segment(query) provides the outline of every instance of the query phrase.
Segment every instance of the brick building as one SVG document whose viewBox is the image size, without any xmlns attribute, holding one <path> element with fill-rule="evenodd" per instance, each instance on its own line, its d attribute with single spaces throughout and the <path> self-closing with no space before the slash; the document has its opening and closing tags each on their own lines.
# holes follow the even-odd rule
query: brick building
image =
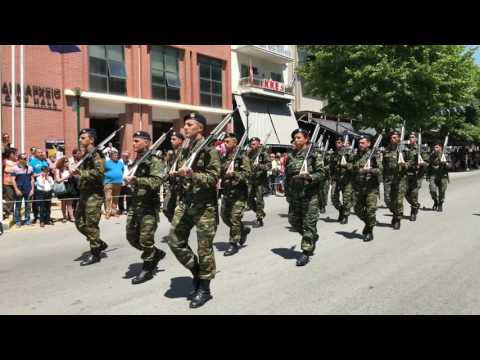
<svg viewBox="0 0 480 360">
<path fill-rule="evenodd" d="M 121 125 L 125 125 L 125 130 L 114 142 L 121 150 L 131 150 L 131 135 L 138 130 L 152 131 L 155 139 L 165 130 L 172 126 L 181 127 L 183 115 L 191 111 L 199 111 L 205 114 L 210 126 L 216 124 L 232 109 L 231 54 L 229 45 L 79 45 L 80 52 L 66 54 L 52 53 L 47 45 L 24 45 L 24 61 L 25 137 L 24 148 L 26 152 L 32 146 L 45 147 L 48 140 L 64 141 L 67 154 L 77 145 L 77 94 L 80 101 L 80 127 L 94 127 L 102 138 Z M 20 94 L 19 45 L 15 51 L 16 72 L 15 77 L 16 89 L 15 130 L 12 135 L 12 118 L 11 99 L 12 95 L 11 58 L 12 53 L 11 46 L 3 46 L 0 52 L 2 123 L 3 131 L 9 133 L 16 148 L 21 149 L 20 120 Z"/>
</svg>

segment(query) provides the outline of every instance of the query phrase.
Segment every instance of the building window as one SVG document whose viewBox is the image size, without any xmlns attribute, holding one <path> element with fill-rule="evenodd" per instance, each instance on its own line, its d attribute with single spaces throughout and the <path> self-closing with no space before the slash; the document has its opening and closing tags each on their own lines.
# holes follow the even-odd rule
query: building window
<svg viewBox="0 0 480 360">
<path fill-rule="evenodd" d="M 283 75 L 284 74 L 280 73 L 271 72 L 271 79 L 278 82 L 283 82 Z"/>
<path fill-rule="evenodd" d="M 249 77 L 249 66 L 247 65 L 243 65 L 242 63 L 241 68 L 241 77 L 244 78 Z M 252 66 L 253 70 L 254 77 L 258 75 L 258 68 Z"/>
<path fill-rule="evenodd" d="M 150 51 L 151 67 L 152 97 L 156 99 L 179 102 L 180 100 L 180 88 L 181 86 L 179 72 L 179 63 L 180 51 L 174 48 L 165 46 L 152 46 Z"/>
<path fill-rule="evenodd" d="M 117 94 L 126 95 L 126 75 L 124 61 L 124 52 L 123 45 L 89 45 L 89 85 L 91 91 Z"/>
<path fill-rule="evenodd" d="M 215 107 L 222 107 L 223 103 L 222 98 L 222 62 L 217 60 L 205 57 L 199 57 L 200 90 L 200 101 L 201 105 Z"/>
</svg>

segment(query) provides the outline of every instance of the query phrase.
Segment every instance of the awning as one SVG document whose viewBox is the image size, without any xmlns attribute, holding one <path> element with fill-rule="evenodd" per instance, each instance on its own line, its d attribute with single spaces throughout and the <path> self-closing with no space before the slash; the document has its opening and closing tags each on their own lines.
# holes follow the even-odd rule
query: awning
<svg viewBox="0 0 480 360">
<path fill-rule="evenodd" d="M 237 106 L 245 129 L 247 128 L 247 117 L 245 110 L 249 111 L 248 124 L 249 138 L 258 137 L 263 141 L 268 133 L 271 132 L 271 135 L 265 145 L 277 146 L 280 145 L 289 146 L 291 141 L 291 134 L 298 126 L 295 116 L 289 104 L 281 101 L 277 101 L 266 98 L 241 96 L 242 95 L 234 95 Z"/>
</svg>

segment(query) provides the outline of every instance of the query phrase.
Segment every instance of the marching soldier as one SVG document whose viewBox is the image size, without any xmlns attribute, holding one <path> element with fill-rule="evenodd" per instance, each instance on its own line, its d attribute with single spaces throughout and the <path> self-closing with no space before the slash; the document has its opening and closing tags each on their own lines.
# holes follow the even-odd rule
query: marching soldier
<svg viewBox="0 0 480 360">
<path fill-rule="evenodd" d="M 377 202 L 379 194 L 378 190 L 379 182 L 378 180 L 380 171 L 379 162 L 373 153 L 370 162 L 370 166 L 366 166 L 371 153 L 370 146 L 371 144 L 369 136 L 361 136 L 359 140 L 359 151 L 353 158 L 352 168 L 353 172 L 353 188 L 356 200 L 355 207 L 355 212 L 360 219 L 366 224 L 362 232 L 363 236 L 363 241 L 367 242 L 373 240 L 373 230 L 376 223 L 376 218 Z"/>
<path fill-rule="evenodd" d="M 342 224 L 348 224 L 348 219 L 352 205 L 352 191 L 353 193 L 352 184 L 352 160 L 347 149 L 344 148 L 344 140 L 343 136 L 338 136 L 335 144 L 336 150 L 330 158 L 330 171 L 332 182 L 331 200 L 336 209 L 339 211 L 339 216 L 338 221 Z M 340 193 L 342 194 L 343 204 L 340 201 Z"/>
<path fill-rule="evenodd" d="M 420 206 L 418 199 L 418 194 L 421 188 L 423 179 L 425 175 L 425 170 L 427 163 L 424 161 L 426 158 L 425 154 L 418 153 L 417 134 L 413 131 L 409 136 L 409 145 L 406 158 L 407 164 L 406 192 L 405 197 L 407 201 L 411 206 L 410 221 L 416 221 L 416 217 L 418 213 Z"/>
<path fill-rule="evenodd" d="M 250 232 L 250 228 L 244 226 L 242 220 L 248 197 L 248 186 L 247 182 L 251 172 L 251 166 L 249 158 L 245 155 L 240 155 L 234 160 L 238 142 L 234 134 L 227 134 L 224 140 L 226 150 L 226 154 L 222 158 L 221 179 L 223 194 L 221 205 L 221 217 L 223 221 L 230 229 L 230 245 L 223 255 L 228 256 L 234 255 L 245 242 L 247 236 Z M 231 172 L 230 163 L 235 160 L 233 173 Z"/>
<path fill-rule="evenodd" d="M 166 195 L 164 201 L 163 213 L 171 224 L 173 217 L 175 209 L 177 203 L 178 191 L 178 182 L 175 176 L 168 176 L 168 180 L 164 185 L 166 189 Z M 167 165 L 169 170 L 173 166 L 183 144 L 185 137 L 179 132 L 173 132 L 171 136 L 170 141 L 172 148 L 173 152 L 173 156 L 169 160 Z"/>
<path fill-rule="evenodd" d="M 303 253 L 296 263 L 297 266 L 305 266 L 309 261 L 309 257 L 313 256 L 316 242 L 318 241 L 317 224 L 319 213 L 319 188 L 321 181 L 325 179 L 327 170 L 323 165 L 319 157 L 314 152 L 307 160 L 308 168 L 308 172 L 304 173 L 300 173 L 308 151 L 308 146 L 309 136 L 306 130 L 298 129 L 291 134 L 294 139 L 294 150 L 289 151 L 286 173 L 286 182 L 288 183 L 291 211 L 291 219 L 294 229 L 302 235 L 301 248 Z"/>
<path fill-rule="evenodd" d="M 253 137 L 250 141 L 250 149 L 247 154 L 252 164 L 252 170 L 249 185 L 248 207 L 256 213 L 257 222 L 256 223 L 256 227 L 260 227 L 264 225 L 263 220 L 266 215 L 264 211 L 264 200 L 263 196 L 264 192 L 264 185 L 267 180 L 267 173 L 271 168 L 271 162 L 267 154 L 261 147 L 261 140 L 257 137 Z"/>
<path fill-rule="evenodd" d="M 156 155 L 152 154 L 140 164 L 133 176 L 125 175 L 124 179 L 132 188 L 131 197 L 131 204 L 128 212 L 126 226 L 126 233 L 127 241 L 135 248 L 142 251 L 143 266 L 141 271 L 136 277 L 132 279 L 132 284 L 139 284 L 149 280 L 153 277 L 153 273 L 159 261 L 165 257 L 166 253 L 155 246 L 154 236 L 159 219 L 160 207 L 160 202 L 159 193 L 165 169 L 165 165 Z M 151 137 L 149 133 L 142 131 L 136 131 L 133 136 L 133 149 L 137 155 L 137 160 L 140 159 L 149 148 L 151 143 Z"/>
<path fill-rule="evenodd" d="M 212 298 L 210 290 L 210 282 L 215 276 L 216 270 L 213 246 L 213 240 L 215 236 L 218 224 L 218 206 L 216 186 L 220 176 L 221 164 L 218 151 L 212 147 L 206 147 L 201 150 L 190 169 L 184 166 L 196 146 L 204 140 L 203 134 L 207 121 L 203 115 L 194 112 L 184 117 L 184 133 L 189 142 L 189 146 L 180 150 L 178 162 L 178 170 L 174 174 L 179 182 L 178 202 L 174 214 L 168 240 L 170 248 L 180 263 L 192 272 L 193 278 L 193 291 L 191 295 L 190 307 L 195 308 L 199 307 Z M 198 258 L 187 243 L 191 230 L 195 225 L 197 230 L 198 252 Z"/>
<path fill-rule="evenodd" d="M 330 188 L 331 182 L 331 175 L 330 170 L 328 167 L 324 179 L 321 183 L 319 189 L 319 201 L 320 211 L 319 209 L 320 214 L 326 214 L 326 207 L 328 204 L 328 196 Z M 323 154 L 319 154 L 320 158 L 323 159 L 322 163 L 327 167 L 331 160 L 332 154 L 328 151 Z"/>
<path fill-rule="evenodd" d="M 89 157 L 81 164 L 79 169 L 73 175 L 80 174 L 80 183 L 79 188 L 80 192 L 80 196 L 75 213 L 75 223 L 77 230 L 86 237 L 90 244 L 90 256 L 79 264 L 82 266 L 87 266 L 99 262 L 101 258 L 101 252 L 107 249 L 108 245 L 104 241 L 100 239 L 100 233 L 99 224 L 101 217 L 101 208 L 104 201 L 104 189 L 103 185 L 104 175 L 104 159 L 103 154 L 99 151 L 95 151 L 93 155 Z M 89 128 L 85 128 L 80 131 L 80 143 L 86 152 L 94 150 L 96 139 L 96 130 Z"/>
<path fill-rule="evenodd" d="M 434 143 L 434 149 L 430 156 L 427 172 L 427 179 L 429 182 L 429 186 L 431 197 L 434 202 L 433 209 L 439 212 L 443 212 L 443 204 L 445 199 L 445 195 L 448 185 L 449 179 L 448 168 L 446 159 L 443 155 L 443 144 L 438 141 Z"/>
<path fill-rule="evenodd" d="M 406 174 L 407 170 L 405 161 L 399 163 L 399 154 L 398 147 L 401 140 L 399 131 L 392 131 L 389 135 L 389 145 L 387 146 L 383 155 L 383 170 L 384 192 L 385 201 L 390 210 L 393 214 L 392 225 L 395 230 L 399 230 L 403 213 L 403 201 L 406 189 Z M 403 153 L 404 160 L 407 154 Z"/>
</svg>

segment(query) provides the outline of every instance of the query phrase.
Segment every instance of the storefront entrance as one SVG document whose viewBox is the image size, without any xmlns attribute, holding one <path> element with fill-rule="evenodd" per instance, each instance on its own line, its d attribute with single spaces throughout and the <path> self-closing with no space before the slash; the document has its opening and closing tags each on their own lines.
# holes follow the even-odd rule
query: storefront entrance
<svg viewBox="0 0 480 360">
<path fill-rule="evenodd" d="M 114 131 L 118 129 L 118 118 L 101 119 L 95 118 L 90 118 L 90 127 L 96 130 L 97 134 L 98 142 L 102 141 L 109 135 Z M 124 135 L 120 132 L 121 133 L 111 140 L 113 146 L 121 152 L 122 151 L 121 146 L 121 137 Z"/>
</svg>

